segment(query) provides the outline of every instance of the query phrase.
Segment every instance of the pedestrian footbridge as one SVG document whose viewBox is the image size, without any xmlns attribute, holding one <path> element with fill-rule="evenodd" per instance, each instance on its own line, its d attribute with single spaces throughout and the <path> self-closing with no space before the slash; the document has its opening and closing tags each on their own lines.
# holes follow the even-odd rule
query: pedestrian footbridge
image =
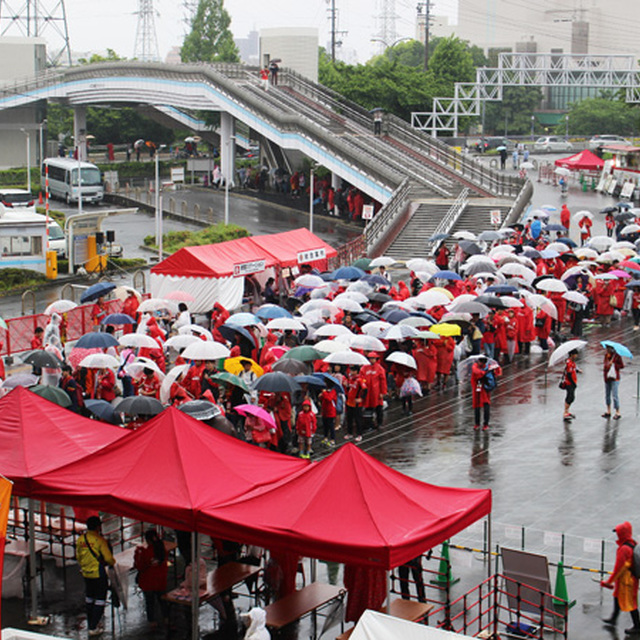
<svg viewBox="0 0 640 640">
<path fill-rule="evenodd" d="M 75 107 L 75 134 L 82 147 L 85 107 L 92 105 L 127 105 L 155 111 L 162 118 L 171 118 L 181 126 L 189 122 L 196 123 L 195 111 L 216 111 L 221 113 L 220 146 L 223 176 L 232 176 L 232 159 L 235 153 L 235 121 L 243 122 L 261 139 L 273 162 L 286 163 L 287 154 L 301 154 L 332 171 L 335 185 L 344 180 L 384 205 L 367 227 L 366 236 L 369 254 L 391 249 L 403 258 L 403 230 L 415 216 L 425 219 L 424 229 L 453 230 L 466 207 L 467 198 L 488 199 L 506 215 L 514 215 L 526 202 L 529 191 L 526 182 L 484 167 L 473 158 L 456 152 L 441 141 L 411 128 L 409 124 L 391 115 L 386 114 L 381 137 L 374 136 L 372 116 L 368 111 L 330 90 L 286 69 L 278 74 L 278 86 L 265 90 L 260 83 L 257 68 L 228 64 L 171 65 L 133 62 L 114 62 L 50 71 L 33 78 L 0 87 L 0 109 L 11 109 L 42 101 L 60 102 Z"/>
</svg>

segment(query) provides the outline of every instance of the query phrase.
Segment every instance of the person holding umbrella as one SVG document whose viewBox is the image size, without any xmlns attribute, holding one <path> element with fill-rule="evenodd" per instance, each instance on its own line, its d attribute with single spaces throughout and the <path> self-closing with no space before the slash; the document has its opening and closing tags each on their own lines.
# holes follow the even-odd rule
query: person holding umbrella
<svg viewBox="0 0 640 640">
<path fill-rule="evenodd" d="M 499 366 L 489 370 L 489 364 L 486 356 L 482 355 L 473 363 L 471 370 L 472 406 L 474 410 L 474 429 L 479 430 L 482 416 L 482 427 L 484 431 L 489 430 L 491 398 L 491 392 L 495 387 L 495 376 L 502 374 Z"/>
<path fill-rule="evenodd" d="M 581 373 L 581 369 L 577 368 L 576 361 L 579 350 L 575 349 L 569 353 L 566 361 L 562 379 L 560 384 L 560 388 L 565 390 L 564 416 L 563 414 L 564 421 L 570 421 L 576 417 L 570 412 L 570 408 L 575 399 L 575 391 L 577 387 L 577 373 Z"/>
<path fill-rule="evenodd" d="M 620 408 L 620 404 L 618 391 L 620 378 L 620 371 L 625 367 L 621 357 L 616 351 L 613 345 L 605 343 L 605 350 L 603 366 L 603 372 L 605 383 L 605 398 L 606 410 L 602 417 L 607 418 L 611 418 L 611 401 L 613 397 L 613 405 L 615 412 L 613 416 L 614 421 L 621 419 Z"/>
</svg>

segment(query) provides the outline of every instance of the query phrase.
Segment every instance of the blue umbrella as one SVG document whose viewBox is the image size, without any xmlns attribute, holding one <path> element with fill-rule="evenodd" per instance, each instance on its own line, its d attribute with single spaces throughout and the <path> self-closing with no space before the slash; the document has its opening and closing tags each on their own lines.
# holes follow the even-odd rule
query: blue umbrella
<svg viewBox="0 0 640 640">
<path fill-rule="evenodd" d="M 640 288 L 640 280 L 634 280 L 629 282 L 624 286 L 627 288 L 632 289 L 636 288 Z"/>
<path fill-rule="evenodd" d="M 462 280 L 461 276 L 453 271 L 446 270 L 442 270 L 437 272 L 432 276 L 431 276 L 430 280 L 441 279 L 453 281 Z"/>
<path fill-rule="evenodd" d="M 356 280 L 362 278 L 367 274 L 363 270 L 357 267 L 351 266 L 344 266 L 335 270 L 331 275 L 331 280 Z"/>
<path fill-rule="evenodd" d="M 625 346 L 619 343 L 612 341 L 606 340 L 599 343 L 604 347 L 612 347 L 617 354 L 623 357 L 626 357 L 632 359 L 633 355 L 629 349 Z"/>
<path fill-rule="evenodd" d="M 407 311 L 400 309 L 393 309 L 389 311 L 382 314 L 382 318 L 386 321 L 392 324 L 396 324 L 402 320 L 410 316 L 410 315 Z"/>
<path fill-rule="evenodd" d="M 378 285 L 387 287 L 391 287 L 391 283 L 383 277 L 378 274 L 367 274 L 359 279 L 372 285 Z"/>
<path fill-rule="evenodd" d="M 105 349 L 112 346 L 118 346 L 119 344 L 117 339 L 112 335 L 108 333 L 97 332 L 94 332 L 83 335 L 74 346 L 76 347 L 88 349 L 89 348 L 98 348 Z"/>
<path fill-rule="evenodd" d="M 89 287 L 82 295 L 80 299 L 81 303 L 94 301 L 112 291 L 116 288 L 116 284 L 109 282 L 99 282 Z"/>
<path fill-rule="evenodd" d="M 100 321 L 100 324 L 107 325 L 123 325 L 136 324 L 136 320 L 127 314 L 121 313 L 115 313 L 108 315 Z"/>
<path fill-rule="evenodd" d="M 486 288 L 485 293 L 492 293 L 500 295 L 509 295 L 515 293 L 519 291 L 517 287 L 511 285 L 502 284 L 498 285 L 493 285 Z"/>
<path fill-rule="evenodd" d="M 287 310 L 277 305 L 270 304 L 266 304 L 256 310 L 255 315 L 264 320 L 267 320 L 285 317 L 289 318 L 293 317 L 291 313 Z"/>
<path fill-rule="evenodd" d="M 262 324 L 260 320 L 257 316 L 252 313 L 244 312 L 234 314 L 227 319 L 227 323 L 243 327 Z"/>
<path fill-rule="evenodd" d="M 620 202 L 615 205 L 621 210 L 631 208 L 631 203 L 627 202 Z"/>
<path fill-rule="evenodd" d="M 300 384 L 306 384 L 319 387 L 325 387 L 326 385 L 325 381 L 313 375 L 298 375 L 293 378 Z"/>
<path fill-rule="evenodd" d="M 557 258 L 560 254 L 556 251 L 552 249 L 543 249 L 540 253 L 540 257 L 543 259 L 548 259 Z"/>
<path fill-rule="evenodd" d="M 254 340 L 251 334 L 244 327 L 235 324 L 228 322 L 218 327 L 219 331 L 225 339 L 231 342 L 234 342 L 237 334 L 238 334 L 248 340 L 253 344 L 255 344 Z"/>
<path fill-rule="evenodd" d="M 445 233 L 438 233 L 428 238 L 427 242 L 434 242 L 438 241 L 443 240 L 449 237 L 449 234 Z"/>
<path fill-rule="evenodd" d="M 566 229 L 563 225 L 556 223 L 551 223 L 553 224 L 548 224 L 544 226 L 544 230 L 547 231 L 558 231 L 562 232 L 566 231 Z"/>
<path fill-rule="evenodd" d="M 413 311 L 409 313 L 410 316 L 423 318 L 429 321 L 434 324 L 436 324 L 437 320 L 432 316 L 422 311 Z"/>
<path fill-rule="evenodd" d="M 345 394 L 345 390 L 339 380 L 335 377 L 327 373 L 321 372 L 311 374 L 312 377 L 322 378 L 326 382 L 331 383 L 340 393 Z"/>
<path fill-rule="evenodd" d="M 560 237 L 562 238 L 557 238 L 556 242 L 560 242 L 572 248 L 574 248 L 578 246 L 576 242 L 571 239 L 567 237 Z"/>
</svg>

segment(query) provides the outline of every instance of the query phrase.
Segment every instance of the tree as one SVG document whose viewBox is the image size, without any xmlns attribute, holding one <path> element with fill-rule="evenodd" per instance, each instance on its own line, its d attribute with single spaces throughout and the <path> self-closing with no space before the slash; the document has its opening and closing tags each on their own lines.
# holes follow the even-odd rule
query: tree
<svg viewBox="0 0 640 640">
<path fill-rule="evenodd" d="M 239 51 L 233 39 L 233 35 L 229 28 L 232 20 L 224 7 L 223 0 L 199 0 L 198 8 L 191 24 L 191 32 L 185 37 L 181 51 L 181 58 L 183 62 L 240 62 Z"/>
<path fill-rule="evenodd" d="M 541 91 L 538 87 L 516 86 L 503 88 L 503 102 L 485 102 L 485 132 L 503 133 L 506 119 L 508 133 L 514 135 L 525 135 L 531 132 L 531 117 L 539 108 L 542 97 Z"/>
<path fill-rule="evenodd" d="M 454 83 L 459 82 L 473 82 L 475 78 L 475 70 L 473 57 L 465 42 L 453 36 L 441 40 L 436 47 L 429 63 L 429 70 L 438 81 L 450 86 L 450 92 L 442 95 L 453 95 Z"/>
<path fill-rule="evenodd" d="M 632 106 L 622 101 L 604 97 L 586 99 L 578 103 L 572 104 L 569 113 L 569 124 L 571 133 L 588 136 L 608 133 L 622 135 L 632 135 L 637 130 L 639 111 L 637 106 Z M 564 122 L 559 128 L 558 133 L 564 133 L 565 126 Z"/>
</svg>

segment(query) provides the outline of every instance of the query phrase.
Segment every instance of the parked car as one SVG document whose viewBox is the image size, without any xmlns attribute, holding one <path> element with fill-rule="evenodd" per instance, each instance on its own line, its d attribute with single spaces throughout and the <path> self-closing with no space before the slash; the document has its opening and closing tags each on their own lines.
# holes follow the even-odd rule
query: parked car
<svg viewBox="0 0 640 640">
<path fill-rule="evenodd" d="M 32 194 L 28 191 L 21 189 L 16 189 L 4 188 L 0 190 L 0 217 L 7 211 L 19 213 L 36 213 L 35 200 Z"/>
<path fill-rule="evenodd" d="M 594 135 L 588 142 L 588 148 L 592 151 L 596 151 L 605 146 L 613 144 L 630 146 L 631 142 L 621 136 L 605 134 L 603 135 Z"/>
<path fill-rule="evenodd" d="M 573 151 L 573 145 L 567 140 L 559 136 L 546 136 L 537 139 L 534 144 L 534 151 L 539 152 L 554 152 Z"/>
</svg>

